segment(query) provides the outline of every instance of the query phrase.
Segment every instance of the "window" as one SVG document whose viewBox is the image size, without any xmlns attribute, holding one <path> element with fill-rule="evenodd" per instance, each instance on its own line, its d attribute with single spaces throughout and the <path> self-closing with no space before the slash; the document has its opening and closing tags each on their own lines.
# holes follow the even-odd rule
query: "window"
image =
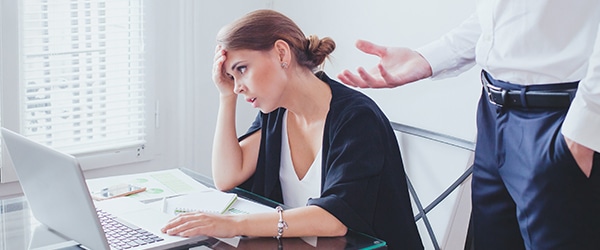
<svg viewBox="0 0 600 250">
<path fill-rule="evenodd" d="M 17 38 L 14 58 L 18 61 L 16 84 L 4 78 L 1 86 L 12 86 L 5 89 L 4 96 L 13 95 L 18 96 L 12 100 L 3 100 L 3 107 L 14 106 L 10 111 L 5 109 L 3 120 L 17 120 L 5 126 L 37 141 L 78 157 L 94 156 L 94 164 L 83 168 L 91 168 L 146 159 L 143 153 L 150 139 L 149 110 L 147 90 L 148 86 L 145 75 L 144 5 L 142 0 L 114 1 L 98 0 L 24 0 L 20 1 L 4 1 L 3 15 L 12 9 L 17 11 L 15 26 L 16 35 L 4 31 L 9 22 L 3 22 L 3 39 L 11 35 Z M 130 157 L 110 157 L 121 162 L 97 159 L 100 154 L 113 155 L 130 153 Z M 3 65 L 9 61 L 10 55 L 5 59 L 3 52 Z M 2 49 L 7 52 L 10 46 L 2 44 Z"/>
</svg>

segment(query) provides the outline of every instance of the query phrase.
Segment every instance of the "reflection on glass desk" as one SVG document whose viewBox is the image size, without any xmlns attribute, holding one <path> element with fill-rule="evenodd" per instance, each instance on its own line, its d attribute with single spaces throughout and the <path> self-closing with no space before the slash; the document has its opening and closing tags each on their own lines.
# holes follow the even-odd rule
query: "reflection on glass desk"
<svg viewBox="0 0 600 250">
<path fill-rule="evenodd" d="M 17 197 L 0 200 L 0 250 L 39 249 L 80 249 L 75 243 L 52 232 L 34 218 L 24 196 Z M 279 240 L 269 237 L 242 237 L 237 248 L 216 239 L 205 240 L 192 245 L 183 246 L 177 249 L 260 249 L 386 249 L 385 242 L 361 233 L 350 231 L 343 237 L 323 237 L 313 238 L 316 242 L 316 248 L 301 238 L 283 238 Z M 274 207 L 280 204 L 263 197 L 246 191 L 242 189 L 235 189 L 231 191 L 246 199 Z M 211 179 L 188 169 L 180 169 L 185 173 L 200 182 L 208 186 L 213 186 Z"/>
</svg>

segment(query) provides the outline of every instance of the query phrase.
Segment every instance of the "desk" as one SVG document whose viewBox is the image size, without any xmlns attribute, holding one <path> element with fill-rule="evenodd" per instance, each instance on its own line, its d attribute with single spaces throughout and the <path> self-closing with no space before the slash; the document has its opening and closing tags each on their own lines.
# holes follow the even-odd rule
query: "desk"
<svg viewBox="0 0 600 250">
<path fill-rule="evenodd" d="M 18 197 L 0 200 L 0 250 L 11 250 L 28 249 L 30 244 L 34 244 L 38 245 L 42 242 L 48 242 L 48 244 L 52 244 L 69 241 L 49 231 L 34 218 L 29 208 L 25 197 L 20 196 Z M 276 238 L 264 237 L 257 238 L 251 237 L 243 237 L 237 248 L 231 246 L 215 239 L 211 239 L 199 242 L 192 246 L 187 246 L 180 249 L 235 249 L 381 249 L 385 249 L 385 242 L 358 232 L 349 231 L 347 235 L 343 237 L 319 237 L 317 240 L 317 248 L 313 247 L 299 238 L 283 238 L 280 243 Z M 231 191 L 246 199 L 270 206 L 275 207 L 278 203 L 241 189 L 235 189 Z M 211 179 L 188 169 L 181 169 L 182 171 L 198 181 L 208 186 L 213 186 Z M 64 249 L 80 249 L 76 247 Z"/>
</svg>

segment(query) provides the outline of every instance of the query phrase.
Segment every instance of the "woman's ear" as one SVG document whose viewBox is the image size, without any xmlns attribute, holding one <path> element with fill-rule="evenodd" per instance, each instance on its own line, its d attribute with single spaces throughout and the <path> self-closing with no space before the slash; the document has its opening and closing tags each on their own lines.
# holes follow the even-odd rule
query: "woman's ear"
<svg viewBox="0 0 600 250">
<path fill-rule="evenodd" d="M 291 50 L 289 44 L 283 40 L 276 40 L 274 44 L 274 51 L 277 55 L 279 59 L 280 63 L 288 65 L 290 65 L 291 57 Z"/>
</svg>

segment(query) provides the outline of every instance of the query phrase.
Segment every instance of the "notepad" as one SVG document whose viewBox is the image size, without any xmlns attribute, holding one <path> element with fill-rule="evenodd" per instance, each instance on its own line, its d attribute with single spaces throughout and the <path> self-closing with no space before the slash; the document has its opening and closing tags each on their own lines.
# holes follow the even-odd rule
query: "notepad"
<svg viewBox="0 0 600 250">
<path fill-rule="evenodd" d="M 237 195 L 233 193 L 227 193 L 215 190 L 205 191 L 183 195 L 171 198 L 165 200 L 165 212 L 169 214 L 177 214 L 189 212 L 199 212 L 219 214 L 225 213 L 237 198 Z"/>
</svg>

